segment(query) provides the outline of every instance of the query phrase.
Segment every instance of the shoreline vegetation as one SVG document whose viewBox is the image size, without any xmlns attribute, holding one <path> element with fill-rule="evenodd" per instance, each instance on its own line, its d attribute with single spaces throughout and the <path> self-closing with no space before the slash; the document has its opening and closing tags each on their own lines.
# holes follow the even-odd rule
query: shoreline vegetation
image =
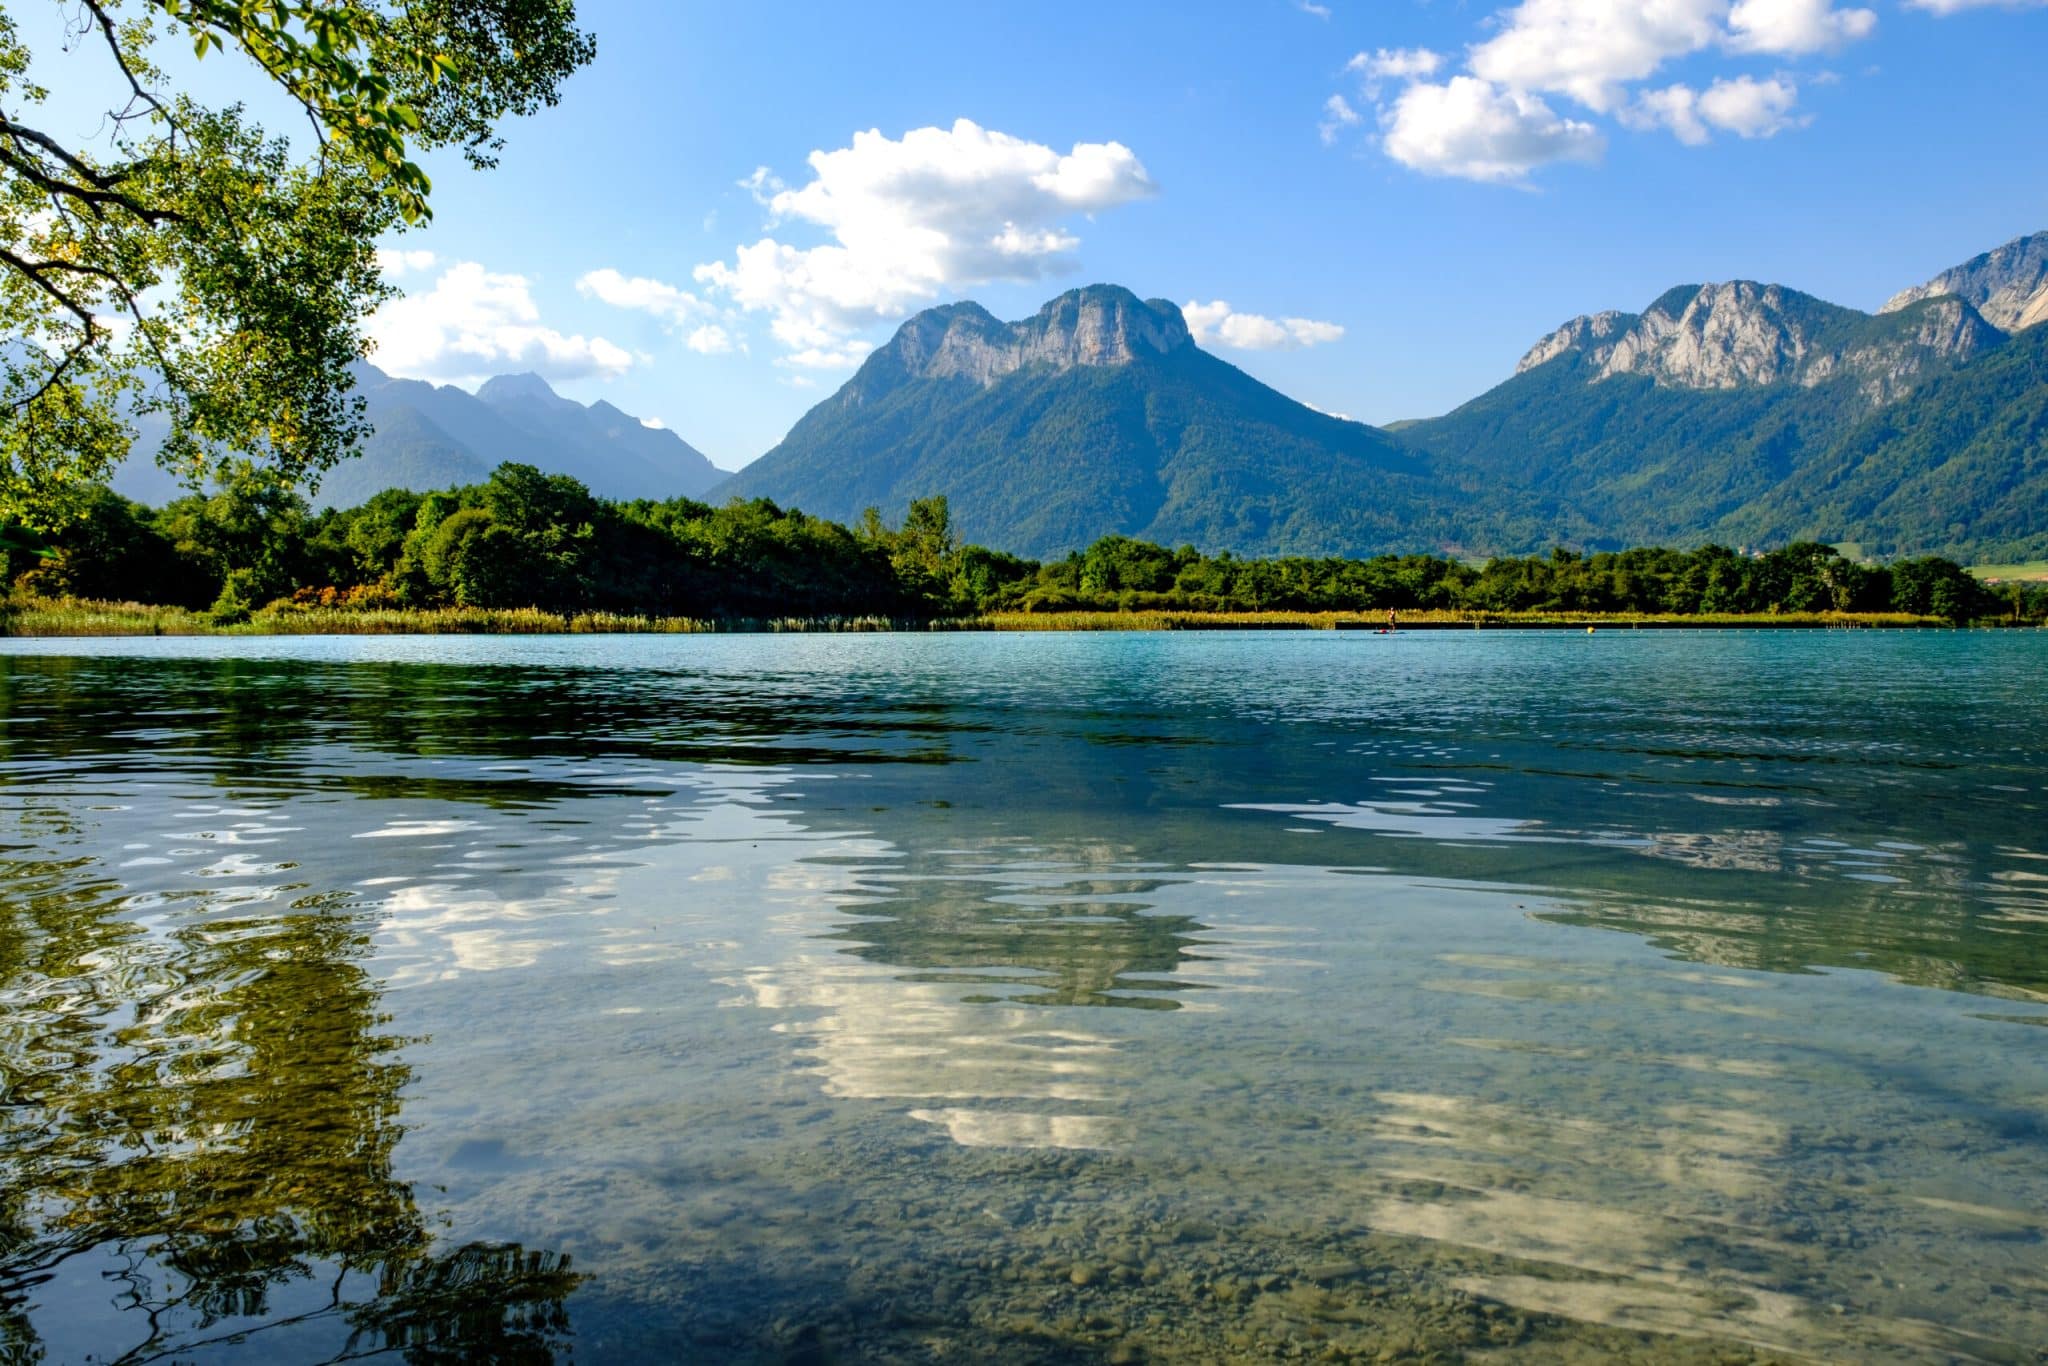
<svg viewBox="0 0 2048 1366">
<path fill-rule="evenodd" d="M 844 631 L 1378 629 L 1395 612 L 1402 630 L 1498 628 L 1799 629 L 2039 624 L 2048 619 L 2048 583 L 1985 583 L 1956 562 L 1931 556 L 1870 564 L 1813 541 L 1756 552 L 1720 546 L 1586 550 L 1558 547 L 1543 555 L 1462 558 L 1448 554 L 1300 555 L 1252 559 L 1113 536 L 1044 563 L 960 541 L 944 497 L 914 500 L 896 526 L 872 509 L 850 527 L 759 499 L 716 507 L 686 498 L 616 502 L 595 497 L 576 480 L 507 463 L 480 484 L 424 494 L 388 489 L 355 508 L 314 511 L 292 487 L 253 478 L 152 508 L 97 489 L 55 534 L 0 525 L 0 633 L 12 636 Z"/>
<path fill-rule="evenodd" d="M 564 613 L 537 609 L 450 608 L 428 609 L 312 607 L 285 605 L 254 611 L 244 620 L 223 624 L 204 611 L 143 603 L 30 598 L 0 603 L 0 638 L 74 638 L 134 636 L 477 635 L 831 633 L 917 632 L 921 633 L 1294 630 L 1377 633 L 1385 627 L 1385 615 L 1351 612 L 1217 612 L 1127 611 L 1001 612 L 952 617 L 831 616 L 706 619 L 605 612 Z M 1571 612 L 1419 611 L 1400 615 L 1396 633 L 1486 630 L 1884 630 L 1955 629 L 1955 623 L 1929 614 L 1829 612 L 1677 615 Z"/>
</svg>

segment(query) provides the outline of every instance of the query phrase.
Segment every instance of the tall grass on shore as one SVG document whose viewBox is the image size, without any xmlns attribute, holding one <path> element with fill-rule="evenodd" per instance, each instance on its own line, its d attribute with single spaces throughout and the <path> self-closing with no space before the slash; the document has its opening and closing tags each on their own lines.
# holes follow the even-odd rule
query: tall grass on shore
<svg viewBox="0 0 2048 1366">
<path fill-rule="evenodd" d="M 1201 613 L 1161 611 L 1016 612 L 936 619 L 870 616 L 705 619 L 597 612 L 561 613 L 537 609 L 438 608 L 434 609 L 312 607 L 282 603 L 258 610 L 241 622 L 222 623 L 208 614 L 175 607 L 68 599 L 15 598 L 0 601 L 0 636 L 31 637 L 481 634 L 596 634 L 813 633 L 900 631 L 1060 631 L 1373 630 L 1385 624 L 1379 613 L 1301 612 Z M 1488 628 L 1803 629 L 1931 628 L 1947 625 L 1939 619 L 1908 614 L 1721 614 L 1690 616 L 1540 612 L 1417 611 L 1400 614 L 1402 630 L 1484 629 Z"/>
<path fill-rule="evenodd" d="M 208 613 L 157 605 L 72 599 L 19 598 L 0 601 L 0 636 L 33 637 L 483 634 L 680 634 L 923 630 L 929 622 L 878 617 L 766 618 L 709 619 L 598 612 L 561 613 L 537 608 L 311 608 L 285 603 L 257 610 L 241 622 L 220 622 Z"/>
<path fill-rule="evenodd" d="M 1398 618 L 1397 630 L 1576 628 L 1782 628 L 1827 629 L 1918 628 L 1948 625 L 1939 618 L 1899 613 L 1815 613 L 1670 615 L 1634 613 L 1431 611 L 1403 611 Z M 1150 611 L 1109 612 L 998 613 L 934 623 L 934 629 L 1017 631 L 1351 630 L 1372 632 L 1385 626 L 1384 613 L 1301 612 L 1205 613 Z"/>
</svg>

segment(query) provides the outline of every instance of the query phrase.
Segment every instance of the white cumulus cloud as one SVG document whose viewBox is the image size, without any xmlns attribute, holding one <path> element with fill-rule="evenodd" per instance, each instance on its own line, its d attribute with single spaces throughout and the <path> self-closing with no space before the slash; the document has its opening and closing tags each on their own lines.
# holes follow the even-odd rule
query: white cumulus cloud
<svg viewBox="0 0 2048 1366">
<path fill-rule="evenodd" d="M 1595 121 L 1554 111 L 1546 98 L 1569 100 L 1585 115 L 1612 118 L 1631 128 L 1666 127 L 1687 144 L 1707 142 L 1715 129 L 1757 139 L 1807 122 L 1792 113 L 1798 90 L 1793 77 L 1738 74 L 1715 78 L 1703 90 L 1683 83 L 1651 89 L 1644 84 L 1669 62 L 1702 54 L 1797 59 L 1870 37 L 1878 22 L 1874 10 L 1831 0 L 1522 0 L 1488 19 L 1489 33 L 1465 49 L 1465 70 L 1442 79 L 1443 58 L 1429 49 L 1361 51 L 1348 65 L 1377 107 L 1382 149 L 1397 162 L 1424 173 L 1522 185 L 1532 170 L 1550 162 L 1597 159 L 1605 140 Z M 1940 11 L 1999 0 L 1908 0 Z M 1382 82 L 1403 83 L 1391 101 L 1378 103 Z M 1319 129 L 1327 143 L 1337 134 L 1327 110 Z"/>
<path fill-rule="evenodd" d="M 1208 302 L 1188 301 L 1181 309 L 1194 341 L 1205 346 L 1212 344 L 1239 350 L 1297 349 L 1341 340 L 1346 330 L 1339 324 L 1298 317 L 1276 319 L 1237 311 L 1223 300 Z"/>
<path fill-rule="evenodd" d="M 1623 106 L 1627 85 L 1650 77 L 1668 61 L 1712 48 L 1740 53 L 1794 56 L 1830 49 L 1872 34 L 1877 16 L 1868 8 L 1837 8 L 1831 0 L 1679 0 L 1526 0 L 1501 15 L 1502 31 L 1470 50 L 1470 68 L 1477 76 L 1517 89 L 1563 94 L 1595 112 L 1610 113 Z"/>
<path fill-rule="evenodd" d="M 1683 143 L 1696 146 L 1708 143 L 1715 128 L 1747 139 L 1766 138 L 1802 122 L 1792 112 L 1797 100 L 1797 86 L 1781 76 L 1762 81 L 1747 76 L 1714 81 L 1703 93 L 1681 84 L 1642 93 L 1621 116 L 1624 123 L 1635 128 L 1666 127 Z"/>
<path fill-rule="evenodd" d="M 1078 143 L 1066 153 L 960 119 L 949 128 L 916 128 L 893 140 L 875 129 L 855 135 L 849 146 L 809 155 L 810 181 L 792 188 L 763 168 L 742 182 L 771 215 L 770 232 L 797 224 L 822 233 L 830 240 L 806 247 L 770 235 L 737 248 L 732 258 L 696 266 L 694 280 L 744 311 L 769 313 L 773 335 L 794 352 L 834 353 L 850 334 L 964 287 L 998 281 L 1031 281 L 1067 268 L 1080 241 L 1067 226 L 1072 220 L 1152 195 L 1156 190 L 1138 156 L 1120 142 Z"/>
<path fill-rule="evenodd" d="M 475 262 L 450 263 L 431 288 L 387 302 L 366 321 L 365 332 L 376 345 L 371 359 L 381 369 L 396 376 L 470 385 L 506 371 L 534 371 L 553 381 L 616 376 L 630 368 L 634 358 L 628 351 L 604 338 L 566 334 L 544 325 L 525 276 L 492 272 Z"/>
<path fill-rule="evenodd" d="M 1698 110 L 1699 92 L 1683 83 L 1642 92 L 1629 107 L 1620 113 L 1621 121 L 1627 126 L 1640 130 L 1666 127 L 1683 143 L 1689 146 L 1701 146 L 1711 141 L 1711 134 Z"/>
<path fill-rule="evenodd" d="M 1558 116 L 1540 98 L 1469 76 L 1456 76 L 1441 84 L 1418 82 L 1410 85 L 1381 113 L 1382 149 L 1395 161 L 1425 174 L 1520 185 L 1536 167 L 1555 162 L 1598 160 L 1606 142 L 1591 124 Z"/>
<path fill-rule="evenodd" d="M 1767 138 L 1799 122 L 1790 113 L 1797 100 L 1796 86 L 1782 78 L 1760 80 L 1744 76 L 1733 79 L 1716 80 L 1699 98 L 1699 113 L 1711 125 L 1746 138 Z"/>
<path fill-rule="evenodd" d="M 1878 24 L 1875 12 L 1866 8 L 1835 9 L 1830 0 L 1736 0 L 1729 13 L 1730 45 L 1734 50 L 1788 56 L 1829 50 L 1870 35 Z"/>
<path fill-rule="evenodd" d="M 585 273 L 576 283 L 579 293 L 614 307 L 647 313 L 672 324 L 678 323 L 710 313 L 712 309 L 695 294 L 650 277 L 627 277 L 611 267 Z"/>
<path fill-rule="evenodd" d="M 1597 112 L 1610 112 L 1622 103 L 1625 85 L 1652 75 L 1667 60 L 1708 47 L 1722 35 L 1728 0 L 1528 0 L 1501 15 L 1502 31 L 1470 50 L 1470 70 L 1481 79 L 1516 90 L 1560 93 Z"/>
</svg>

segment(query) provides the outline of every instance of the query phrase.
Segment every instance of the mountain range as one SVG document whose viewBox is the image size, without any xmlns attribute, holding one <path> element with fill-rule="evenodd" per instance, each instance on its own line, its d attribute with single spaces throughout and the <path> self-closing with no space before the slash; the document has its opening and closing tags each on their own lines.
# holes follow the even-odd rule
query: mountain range
<svg viewBox="0 0 2048 1366">
<path fill-rule="evenodd" d="M 355 392 L 364 399 L 372 432 L 359 455 L 335 466 L 320 480 L 313 501 L 322 506 L 355 506 L 384 488 L 436 489 L 484 481 L 500 462 L 517 461 L 576 478 L 602 497 L 621 499 L 701 496 L 728 476 L 673 431 L 649 425 L 602 400 L 587 406 L 557 395 L 541 376 L 531 373 L 493 377 L 472 394 L 460 388 L 392 377 L 364 362 L 354 368 Z M 152 460 L 162 435 L 145 429 L 135 454 L 116 471 L 114 489 L 145 502 L 162 503 L 187 491 Z"/>
<path fill-rule="evenodd" d="M 851 519 L 869 504 L 898 515 L 913 496 L 947 493 L 965 536 L 1024 554 L 1059 554 L 1109 532 L 1259 555 L 1431 550 L 1468 555 L 1712 540 L 1760 546 L 1817 538 L 1885 556 L 1926 551 L 2027 559 L 2048 550 L 2048 327 L 2048 233 L 1979 256 L 1867 314 L 1776 284 L 1742 281 L 1675 287 L 1636 312 L 1607 311 L 1575 318 L 1534 344 L 1506 382 L 1441 417 L 1378 429 L 1321 415 L 1194 346 L 1174 306 L 1102 284 L 1064 294 L 1026 321 L 1004 324 L 969 302 L 919 313 L 771 451 L 713 491 L 715 496 L 765 496 L 826 516 Z"/>
<path fill-rule="evenodd" d="M 608 404 L 577 405 L 531 375 L 494 378 L 473 394 L 361 370 L 357 379 L 376 429 L 363 457 L 328 474 L 319 501 L 348 505 L 392 484 L 421 488 L 476 481 L 507 458 L 574 475 L 606 497 L 766 498 L 845 522 L 872 505 L 894 520 L 914 498 L 944 493 L 967 539 L 1036 557 L 1060 555 L 1110 533 L 1250 555 L 1433 551 L 1468 556 L 1640 544 L 1769 546 L 1807 539 L 1854 546 L 1874 557 L 1934 552 L 1987 561 L 2048 557 L 2048 278 L 2048 232 L 2009 242 L 1897 294 L 1874 314 L 1839 306 L 1779 284 L 1739 281 L 1674 287 L 1640 309 L 1578 316 L 1536 342 L 1505 381 L 1441 417 L 1374 428 L 1299 404 L 1196 345 L 1177 307 L 1106 284 L 1066 292 L 1026 319 L 1006 323 L 970 301 L 917 313 L 764 456 L 729 477 L 671 432 L 649 428 Z"/>
</svg>

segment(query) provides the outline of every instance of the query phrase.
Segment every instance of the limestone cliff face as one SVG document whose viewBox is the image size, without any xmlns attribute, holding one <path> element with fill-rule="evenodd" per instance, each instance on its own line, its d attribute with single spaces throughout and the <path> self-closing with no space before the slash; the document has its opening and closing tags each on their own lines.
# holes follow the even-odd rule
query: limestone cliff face
<svg viewBox="0 0 2048 1366">
<path fill-rule="evenodd" d="M 1968 360 L 2003 341 L 2005 334 L 1986 321 L 1973 307 L 1958 298 L 1941 296 L 1899 311 L 1900 321 L 1911 325 L 1887 336 L 1881 334 L 1844 350 L 1834 365 L 1858 378 L 1864 395 L 1877 405 L 1887 404 L 1904 395 L 1932 373 Z M 1816 363 L 1801 379 L 1807 385 L 1818 384 L 1830 376 L 1830 369 Z"/>
<path fill-rule="evenodd" d="M 1005 324 L 973 302 L 926 310 L 905 323 L 884 349 L 906 379 L 967 378 L 987 388 L 1003 377 L 1034 365 L 1061 371 L 1084 366 L 1114 367 L 1129 364 L 1145 353 L 1163 354 L 1194 343 L 1177 306 L 1162 300 L 1143 301 L 1129 291 L 1113 286 L 1093 286 L 1059 295 L 1031 318 Z"/>
<path fill-rule="evenodd" d="M 1974 307 L 1988 323 L 2013 333 L 2048 320 L 2048 231 L 2016 239 L 1945 272 L 1926 283 L 1901 292 L 1885 304 L 1881 312 L 1892 313 L 1920 301 L 1944 295 L 1956 296 Z"/>
<path fill-rule="evenodd" d="M 1591 315 L 1582 315 L 1568 322 L 1532 347 L 1515 367 L 1518 375 L 1574 350 L 1587 352 L 1596 364 L 1603 363 L 1612 347 L 1610 342 L 1637 323 L 1638 315 L 1609 310 Z"/>
<path fill-rule="evenodd" d="M 1883 321 L 1776 285 L 1736 281 L 1673 289 L 1638 315 L 1607 313 L 1576 319 L 1540 342 L 1517 366 L 1518 375 L 1574 350 L 1583 354 L 1593 370 L 1589 383 L 1634 374 L 1663 387 L 1713 392 L 1793 382 L 1810 387 L 1843 377 L 1854 379 L 1870 403 L 1887 404 L 1928 373 L 1968 359 L 2004 338 L 1967 303 L 1947 296 L 1918 303 Z"/>
<path fill-rule="evenodd" d="M 2022 309 L 2011 330 L 2017 331 L 2048 321 L 2048 283 L 2043 286 Z"/>
<path fill-rule="evenodd" d="M 1643 375 L 1664 386 L 1706 390 L 1770 384 L 1798 376 L 1815 349 L 1801 309 L 1787 307 L 1788 292 L 1777 286 L 1742 281 L 1701 286 L 1687 298 L 1678 290 L 1653 304 L 1612 348 L 1600 372 L 1600 379 L 1622 374 Z"/>
</svg>

